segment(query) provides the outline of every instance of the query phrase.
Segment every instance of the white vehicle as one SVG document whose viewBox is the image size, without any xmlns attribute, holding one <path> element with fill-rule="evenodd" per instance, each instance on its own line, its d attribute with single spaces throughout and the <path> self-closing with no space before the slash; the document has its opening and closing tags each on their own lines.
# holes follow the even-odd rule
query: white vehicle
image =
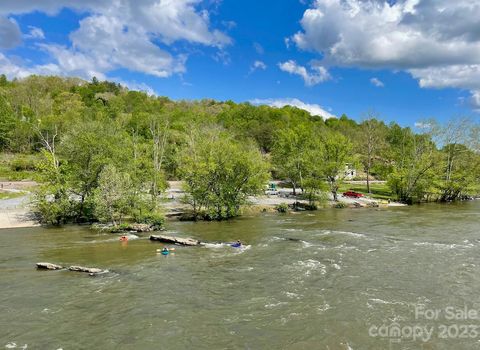
<svg viewBox="0 0 480 350">
<path fill-rule="evenodd" d="M 279 192 L 275 189 L 270 188 L 266 190 L 265 193 L 267 195 L 278 195 Z"/>
</svg>

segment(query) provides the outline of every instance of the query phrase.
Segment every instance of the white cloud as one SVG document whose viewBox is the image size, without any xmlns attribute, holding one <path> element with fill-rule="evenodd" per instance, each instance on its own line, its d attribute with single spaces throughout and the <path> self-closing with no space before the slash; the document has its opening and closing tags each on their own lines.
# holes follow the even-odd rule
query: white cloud
<svg viewBox="0 0 480 350">
<path fill-rule="evenodd" d="M 318 65 L 312 65 L 310 72 L 306 67 L 299 65 L 293 60 L 289 60 L 278 64 L 279 68 L 283 71 L 293 74 L 298 75 L 303 78 L 304 81 L 307 86 L 312 86 L 320 83 L 330 79 L 331 77 L 329 73 L 325 67 Z"/>
<path fill-rule="evenodd" d="M 472 91 L 472 95 L 470 101 L 472 108 L 478 112 L 480 112 L 480 90 L 476 90 L 478 91 Z"/>
<path fill-rule="evenodd" d="M 419 122 L 415 122 L 414 124 L 415 128 L 424 130 L 429 129 L 433 126 L 432 125 L 431 123 Z"/>
<path fill-rule="evenodd" d="M 258 60 L 256 60 L 252 65 L 250 68 L 250 73 L 252 73 L 257 70 L 263 70 L 267 69 L 267 65 L 262 61 Z"/>
<path fill-rule="evenodd" d="M 264 49 L 262 45 L 256 42 L 253 45 L 254 48 L 257 53 L 257 54 L 262 55 L 265 53 Z"/>
<path fill-rule="evenodd" d="M 40 28 L 32 26 L 29 26 L 30 31 L 29 32 L 29 33 L 24 35 L 25 38 L 28 39 L 45 39 L 45 36 L 43 30 Z"/>
<path fill-rule="evenodd" d="M 0 17 L 0 48 L 8 49 L 14 47 L 19 44 L 20 44 L 21 40 L 21 33 L 17 23 L 16 24 L 15 20 L 3 17 Z"/>
<path fill-rule="evenodd" d="M 132 91 L 139 91 L 144 92 L 151 96 L 157 96 L 156 92 L 152 87 L 147 84 L 143 83 L 139 83 L 135 81 L 126 81 L 120 78 L 117 78 L 113 77 L 115 78 L 110 78 L 110 80 L 118 83 Z"/>
<path fill-rule="evenodd" d="M 181 41 L 213 47 L 221 49 L 231 43 L 231 38 L 219 30 L 211 28 L 208 10 L 198 10 L 199 0 L 120 0 L 108 1 L 84 0 L 80 1 L 68 0 L 45 0 L 40 2 L 32 0 L 19 0 L 0 4 L 0 14 L 23 14 L 35 11 L 44 12 L 50 15 L 55 15 L 64 7 L 88 13 L 81 21 L 79 28 L 70 34 L 71 45 L 42 44 L 37 46 L 50 54 L 59 71 L 69 75 L 77 75 L 84 78 L 91 78 L 93 74 L 99 78 L 106 76 L 110 71 L 121 68 L 159 77 L 166 77 L 185 72 L 186 55 L 167 51 L 169 46 L 175 42 Z M 44 36 L 40 28 L 32 28 L 27 37 L 40 39 Z M 0 19 L 0 46 L 2 38 L 1 31 L 2 23 Z M 165 44 L 160 49 L 159 42 Z"/>
<path fill-rule="evenodd" d="M 382 81 L 375 77 L 374 77 L 370 79 L 370 83 L 375 86 L 378 87 L 383 87 L 385 86 L 383 82 Z"/>
<path fill-rule="evenodd" d="M 278 99 L 256 99 L 249 101 L 253 104 L 258 105 L 267 105 L 273 107 L 280 108 L 288 105 L 296 107 L 304 110 L 310 113 L 311 115 L 320 116 L 324 119 L 336 118 L 336 116 L 328 112 L 319 105 L 317 104 L 309 104 L 295 98 L 282 98 Z"/>
<path fill-rule="evenodd" d="M 23 78 L 33 74 L 40 75 L 61 75 L 62 73 L 57 65 L 53 64 L 37 65 L 33 67 L 29 67 L 24 64 L 24 62 L 15 62 L 14 60 L 7 58 L 4 54 L 0 53 L 0 73 L 6 75 L 9 79 L 18 78 Z"/>
<path fill-rule="evenodd" d="M 421 87 L 454 87 L 471 90 L 473 94 L 480 89 L 480 80 L 472 77 L 469 73 L 478 74 L 480 63 L 480 27 L 477 22 L 480 17 L 480 0 L 399 0 L 395 1 L 375 0 L 317 0 L 305 11 L 301 21 L 302 29 L 290 38 L 299 48 L 320 53 L 325 66 L 335 66 L 369 68 L 377 69 L 382 68 L 407 71 L 419 80 Z"/>
</svg>

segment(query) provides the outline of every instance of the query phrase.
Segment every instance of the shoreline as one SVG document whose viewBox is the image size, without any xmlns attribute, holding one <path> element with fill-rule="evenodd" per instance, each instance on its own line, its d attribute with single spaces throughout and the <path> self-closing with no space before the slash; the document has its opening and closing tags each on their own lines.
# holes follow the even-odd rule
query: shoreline
<svg viewBox="0 0 480 350">
<path fill-rule="evenodd" d="M 8 199 L 0 200 L 0 229 L 39 227 L 41 224 L 33 218 L 29 207 L 30 193 L 26 191 L 24 196 Z M 184 194 L 182 187 L 182 183 L 179 181 L 169 181 L 170 188 L 165 192 L 163 206 L 166 220 L 176 220 L 189 210 L 189 206 L 180 201 Z M 286 196 L 274 195 L 264 195 L 249 198 L 250 208 L 256 208 L 253 210 L 249 210 L 248 205 L 245 209 L 249 214 L 256 212 L 260 213 L 265 210 L 274 211 L 276 206 L 283 204 L 291 205 L 297 201 L 306 205 L 307 201 L 292 196 L 289 189 L 281 189 Z M 367 208 L 378 207 L 382 208 L 395 207 L 402 207 L 407 205 L 402 203 L 381 201 L 366 197 L 358 198 L 345 197 L 340 194 L 337 202 L 334 202 L 330 193 L 325 208 L 334 208 L 337 203 L 342 203 L 347 208 Z M 4 190 L 10 192 L 25 191 L 25 187 L 32 186 L 33 182 L 18 182 L 10 181 L 8 182 L 2 182 Z"/>
</svg>

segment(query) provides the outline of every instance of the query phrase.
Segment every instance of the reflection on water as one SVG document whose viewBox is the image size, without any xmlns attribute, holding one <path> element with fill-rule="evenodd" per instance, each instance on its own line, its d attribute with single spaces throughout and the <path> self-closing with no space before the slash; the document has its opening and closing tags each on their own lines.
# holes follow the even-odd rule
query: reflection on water
<svg viewBox="0 0 480 350">
<path fill-rule="evenodd" d="M 477 349 L 480 337 L 440 338 L 438 330 L 429 340 L 388 338 L 369 334 L 371 327 L 396 324 L 404 328 L 415 324 L 440 327 L 446 319 L 428 320 L 415 318 L 415 308 L 442 309 L 449 307 L 480 309 L 478 261 L 480 244 L 478 233 L 480 203 L 473 202 L 454 205 L 431 205 L 383 210 L 324 210 L 314 214 L 266 215 L 218 223 L 169 223 L 169 233 L 214 242 L 204 247 L 176 247 L 175 253 L 165 256 L 156 253 L 161 244 L 149 242 L 148 236 L 131 237 L 127 243 L 110 234 L 99 234 L 82 227 L 17 229 L 0 231 L 0 347 L 39 349 L 355 349 L 457 349 Z M 64 271 L 36 271 L 33 265 L 40 260 L 66 265 L 76 264 L 109 269 L 110 273 L 96 277 Z M 236 249 L 218 242 L 240 239 L 248 244 L 247 249 Z M 480 320 L 463 320 L 460 325 L 480 324 Z"/>
</svg>

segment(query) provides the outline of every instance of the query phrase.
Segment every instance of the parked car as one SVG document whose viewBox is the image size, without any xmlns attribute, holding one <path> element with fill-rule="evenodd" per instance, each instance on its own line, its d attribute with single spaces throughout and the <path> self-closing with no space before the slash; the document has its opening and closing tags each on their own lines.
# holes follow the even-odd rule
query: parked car
<svg viewBox="0 0 480 350">
<path fill-rule="evenodd" d="M 361 193 L 356 192 L 352 191 L 347 191 L 343 193 L 343 196 L 347 197 L 358 198 L 365 196 Z"/>
</svg>

